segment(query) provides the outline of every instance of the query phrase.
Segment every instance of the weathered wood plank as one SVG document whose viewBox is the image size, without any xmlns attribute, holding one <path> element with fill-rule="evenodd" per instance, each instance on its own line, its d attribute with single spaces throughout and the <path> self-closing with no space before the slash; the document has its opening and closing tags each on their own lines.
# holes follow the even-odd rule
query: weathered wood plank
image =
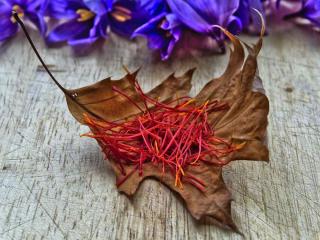
<svg viewBox="0 0 320 240">
<path fill-rule="evenodd" d="M 131 201 L 118 193 L 114 185 L 114 176 L 94 140 L 80 138 L 79 134 L 87 131 L 86 127 L 80 127 L 68 112 L 63 95 L 54 87 L 45 73 L 37 70 L 38 62 L 22 34 L 0 48 L 0 134 L 0 239 L 242 239 L 239 235 L 226 232 L 214 226 L 200 225 L 192 219 L 179 199 L 164 186 L 152 180 L 146 181 Z M 247 238 L 255 239 L 320 239 L 320 163 L 319 159 L 320 129 L 319 105 L 320 89 L 320 65 L 319 36 L 296 29 L 266 37 L 264 47 L 259 60 L 260 72 L 271 106 L 269 130 L 269 141 L 271 156 L 270 164 L 255 162 L 236 162 L 225 168 L 225 178 L 234 196 L 233 212 L 236 222 Z M 125 63 L 131 70 L 143 65 L 140 75 L 140 81 L 145 90 L 151 89 L 173 71 L 181 73 L 191 67 L 197 67 L 192 94 L 196 93 L 213 76 L 218 76 L 224 69 L 228 56 L 193 57 L 165 63 L 155 61 L 143 42 L 133 43 L 113 37 L 110 41 L 87 57 L 73 57 L 68 47 L 61 49 L 47 49 L 41 41 L 36 41 L 47 63 L 55 65 L 55 75 L 67 87 L 77 87 L 86 85 L 111 75 L 119 79 L 124 73 L 121 66 Z M 247 37 L 251 42 L 256 39 Z"/>
</svg>

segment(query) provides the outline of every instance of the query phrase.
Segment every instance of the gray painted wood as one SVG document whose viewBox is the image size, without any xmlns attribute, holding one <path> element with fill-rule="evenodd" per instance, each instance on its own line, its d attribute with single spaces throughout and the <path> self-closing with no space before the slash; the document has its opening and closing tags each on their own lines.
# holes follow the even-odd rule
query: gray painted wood
<svg viewBox="0 0 320 240">
<path fill-rule="evenodd" d="M 173 193 L 160 183 L 151 180 L 145 181 L 132 201 L 118 193 L 114 184 L 114 176 L 94 140 L 78 137 L 88 129 L 79 125 L 68 112 L 64 97 L 50 81 L 48 76 L 38 68 L 39 63 L 22 34 L 0 48 L 0 203 L 0 239 L 228 239 L 242 239 L 239 235 L 224 231 L 214 226 L 202 225 L 194 221 L 181 202 Z M 320 159 L 320 116 L 319 112 L 320 82 L 320 46 L 319 35 L 297 29 L 272 34 L 265 38 L 264 48 L 259 58 L 260 74 L 270 100 L 271 110 L 268 136 L 271 156 L 271 163 L 253 162 L 236 162 L 225 168 L 225 178 L 235 200 L 232 209 L 235 221 L 248 239 L 320 239 L 320 233 Z M 140 80 L 145 90 L 151 89 L 173 71 L 181 73 L 191 67 L 198 67 L 194 79 L 193 96 L 211 78 L 223 72 L 227 62 L 227 55 L 218 56 L 192 57 L 164 63 L 155 61 L 143 42 L 129 42 L 113 37 L 98 50 L 85 57 L 73 57 L 69 47 L 48 50 L 36 34 L 32 34 L 46 62 L 53 65 L 55 76 L 67 87 L 74 88 L 87 85 L 108 76 L 119 78 L 125 74 L 121 67 L 124 63 L 132 70 L 142 65 Z M 249 41 L 255 41 L 253 37 L 243 37 Z"/>
</svg>

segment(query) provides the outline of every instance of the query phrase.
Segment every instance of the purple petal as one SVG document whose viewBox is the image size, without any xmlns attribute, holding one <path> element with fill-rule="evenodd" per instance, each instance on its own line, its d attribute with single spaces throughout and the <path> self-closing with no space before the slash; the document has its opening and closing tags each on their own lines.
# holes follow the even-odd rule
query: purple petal
<svg viewBox="0 0 320 240">
<path fill-rule="evenodd" d="M 83 1 L 88 8 L 93 12 L 97 14 L 101 15 L 105 14 L 112 5 L 110 6 L 107 5 L 110 4 L 110 1 L 106 1 L 106 2 L 102 0 L 83 0 Z"/>
<path fill-rule="evenodd" d="M 86 9 L 87 8 L 82 1 L 83 0 L 50 0 L 47 8 L 48 14 L 54 18 L 59 19 L 70 19 L 78 17 L 78 15 L 76 12 L 77 10 L 82 8 Z"/>
<path fill-rule="evenodd" d="M 8 2 L 6 3 L 12 6 L 16 4 L 20 6 L 21 6 L 25 5 L 26 1 L 24 0 L 0 0 L 3 2 Z"/>
<path fill-rule="evenodd" d="M 172 35 L 175 36 L 169 41 L 168 45 L 162 48 L 161 53 L 161 59 L 164 61 L 168 59 L 171 55 L 176 44 L 180 39 L 182 31 L 181 32 L 181 28 L 176 28 L 172 31 Z"/>
<path fill-rule="evenodd" d="M 146 37 L 148 38 L 148 46 L 149 48 L 155 50 L 164 48 L 163 47 L 165 42 L 162 36 L 157 34 L 150 34 Z"/>
<path fill-rule="evenodd" d="M 166 13 L 163 13 L 153 18 L 148 22 L 144 24 L 137 29 L 135 31 L 132 35 L 131 37 L 134 38 L 138 36 L 145 36 L 146 33 L 152 32 L 156 31 L 158 23 L 158 22 L 166 16 Z"/>
<path fill-rule="evenodd" d="M 35 25 L 39 30 L 42 36 L 44 36 L 46 34 L 47 28 L 46 22 L 45 22 L 43 14 L 41 12 L 37 12 L 31 13 L 33 12 L 27 12 L 26 15 L 31 22 L 35 24 Z"/>
<path fill-rule="evenodd" d="M 235 15 L 239 17 L 241 20 L 243 28 L 245 28 L 251 30 L 256 33 L 260 32 L 261 25 L 261 21 L 259 16 L 253 9 L 253 8 L 257 9 L 264 17 L 264 9 L 261 0 L 241 0 L 240 3 L 239 7 L 236 12 Z"/>
<path fill-rule="evenodd" d="M 172 14 L 167 14 L 166 17 L 166 21 L 163 21 L 161 25 L 161 28 L 165 30 L 173 29 L 173 28 L 177 27 L 182 24 L 181 23 L 176 15 L 171 13 Z"/>
<path fill-rule="evenodd" d="M 0 37 L 0 41 L 3 41 L 11 37 L 17 33 L 18 29 L 18 25 L 16 24 L 12 24 L 12 22 L 10 20 L 6 19 L 0 19 L 0 26 L 1 32 Z"/>
<path fill-rule="evenodd" d="M 30 1 L 27 3 L 26 10 L 29 11 L 33 11 L 38 9 L 42 7 L 41 6 L 48 4 L 50 2 L 47 0 L 32 0 L 34 1 Z"/>
<path fill-rule="evenodd" d="M 147 23 L 138 28 L 132 35 L 132 38 L 134 38 L 138 36 L 140 36 L 144 37 L 148 39 L 148 47 L 151 49 L 161 49 L 163 45 L 164 40 L 162 35 L 158 32 L 157 26 L 160 20 L 164 18 L 166 14 L 164 13 L 165 14 L 160 14 L 160 15 L 152 19 Z"/>
<path fill-rule="evenodd" d="M 239 0 L 195 0 L 197 1 L 191 0 L 186 0 L 189 4 L 194 9 L 208 22 L 212 25 L 215 24 L 222 25 L 220 26 L 225 26 L 227 20 L 237 9 L 239 5 Z"/>
<path fill-rule="evenodd" d="M 75 19 L 68 22 L 59 25 L 50 32 L 46 39 L 48 43 L 53 43 L 64 42 L 73 39 L 78 36 L 84 34 L 89 33 L 92 23 L 91 21 L 83 22 L 79 22 Z"/>
<path fill-rule="evenodd" d="M 237 17 L 236 16 L 232 16 L 228 18 L 227 28 L 230 32 L 234 34 L 238 34 L 242 31 L 243 27 L 241 20 Z"/>
<path fill-rule="evenodd" d="M 250 6 L 248 1 L 246 0 L 241 0 L 238 8 L 235 14 L 237 16 L 241 19 L 243 26 L 245 27 L 249 26 L 250 22 Z M 257 0 L 259 1 L 261 0 Z"/>
<path fill-rule="evenodd" d="M 182 30 L 180 27 L 179 27 L 172 29 L 171 32 L 172 35 L 174 40 L 177 42 L 179 41 L 181 36 Z"/>
<path fill-rule="evenodd" d="M 226 26 L 228 22 L 229 17 L 236 11 L 239 5 L 239 0 L 196 0 L 198 1 L 190 0 L 167 0 L 170 7 L 174 14 L 176 14 L 181 22 L 182 22 L 190 28 L 198 32 L 203 33 L 207 33 L 211 32 L 212 27 L 210 26 L 215 25 Z"/>
<path fill-rule="evenodd" d="M 102 38 L 107 38 L 107 29 L 109 25 L 109 19 L 107 14 L 106 14 L 102 16 L 101 16 L 99 24 L 97 25 L 97 29 L 99 32 L 100 36 L 104 37 Z"/>
<path fill-rule="evenodd" d="M 0 14 L 3 15 L 1 14 L 11 15 L 12 7 L 13 6 L 7 3 L 9 2 L 3 1 L 0 0 Z M 0 16 L 3 17 L 5 16 Z"/>
<path fill-rule="evenodd" d="M 161 51 L 161 59 L 164 61 L 169 59 L 170 55 L 171 55 L 173 50 L 176 43 L 176 41 L 172 39 L 169 43 L 167 47 L 164 47 Z"/>
<path fill-rule="evenodd" d="M 154 16 L 159 14 L 163 12 L 167 12 L 166 2 L 163 0 L 152 0 L 154 1 L 146 0 L 137 0 L 138 4 L 142 10 L 143 9 L 146 13 L 147 12 L 149 16 Z"/>
<path fill-rule="evenodd" d="M 12 22 L 11 19 L 12 14 L 11 11 L 11 7 L 8 3 L 0 1 L 0 41 L 3 41 L 15 35 L 18 30 L 18 26 L 17 24 Z"/>
<path fill-rule="evenodd" d="M 114 0 L 104 0 L 105 2 L 107 11 L 110 11 L 112 9 Z"/>
<path fill-rule="evenodd" d="M 99 35 L 100 33 L 98 27 L 101 21 L 101 17 L 100 16 L 96 16 L 94 19 L 93 26 L 91 28 L 89 33 L 89 37 L 95 37 Z"/>
<path fill-rule="evenodd" d="M 320 1 L 314 0 L 308 0 L 304 5 L 302 12 L 304 16 L 313 22 L 317 23 L 319 26 L 320 22 Z"/>
<path fill-rule="evenodd" d="M 173 13 L 176 14 L 180 21 L 195 31 L 203 33 L 207 33 L 211 31 L 212 28 L 210 24 L 199 15 L 186 1 L 182 0 L 167 0 L 168 3 Z"/>
<path fill-rule="evenodd" d="M 18 26 L 17 24 L 13 24 L 10 18 L 2 18 L 0 14 L 0 41 L 3 41 L 15 35 L 18 30 Z"/>
</svg>

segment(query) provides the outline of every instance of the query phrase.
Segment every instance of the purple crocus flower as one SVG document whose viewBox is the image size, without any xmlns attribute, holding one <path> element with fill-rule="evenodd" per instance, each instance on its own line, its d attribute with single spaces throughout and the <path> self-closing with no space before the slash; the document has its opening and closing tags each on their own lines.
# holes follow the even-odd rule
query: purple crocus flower
<svg viewBox="0 0 320 240">
<path fill-rule="evenodd" d="M 166 0 L 167 4 L 173 13 L 165 12 L 153 18 L 134 32 L 133 37 L 138 36 L 143 36 L 147 38 L 149 43 L 149 47 L 153 49 L 160 49 L 162 59 L 165 60 L 169 57 L 172 52 L 174 47 L 181 37 L 182 28 L 185 26 L 201 34 L 210 35 L 217 39 L 220 46 L 222 47 L 222 33 L 213 28 L 213 25 L 218 25 L 226 27 L 232 32 L 237 32 L 242 29 L 242 24 L 239 18 L 233 15 L 239 4 L 239 0 L 233 0 L 229 1 L 221 0 L 199 0 L 195 1 L 191 0 Z"/>
<path fill-rule="evenodd" d="M 253 8 L 257 10 L 264 16 L 264 10 L 263 5 L 261 0 L 240 0 L 238 9 L 235 13 L 235 16 L 239 17 L 242 23 L 244 29 L 246 29 L 250 32 L 256 33 L 260 33 L 261 26 L 261 22 L 260 18 L 257 13 L 253 11 Z"/>
<path fill-rule="evenodd" d="M 143 0 L 138 1 L 122 0 L 115 1 L 111 0 L 52 0 L 49 9 L 50 14 L 53 18 L 60 19 L 67 19 L 67 21 L 57 26 L 47 37 L 48 43 L 64 42 L 67 41 L 70 45 L 74 46 L 93 43 L 101 37 L 107 38 L 108 29 L 124 37 L 130 37 L 136 28 L 140 26 L 161 10 L 163 6 L 159 4 L 160 0 L 151 1 Z"/>
<path fill-rule="evenodd" d="M 237 9 L 239 5 L 239 0 L 196 0 L 167 0 L 168 4 L 172 11 L 178 18 L 181 22 L 193 30 L 199 33 L 211 35 L 218 40 L 222 40 L 222 33 L 213 28 L 213 25 L 219 25 L 228 28 L 231 32 L 236 33 L 242 30 L 242 25 L 241 20 L 237 17 L 233 15 Z"/>
<path fill-rule="evenodd" d="M 160 50 L 162 60 L 167 60 L 170 56 L 174 48 L 174 47 L 181 37 L 182 27 L 181 23 L 178 19 L 176 15 L 172 13 L 163 12 L 146 23 L 140 27 L 133 33 L 132 37 L 142 36 L 148 39 L 148 45 L 150 49 Z"/>
<path fill-rule="evenodd" d="M 114 2 L 113 8 L 109 15 L 109 22 L 111 30 L 116 33 L 122 36 L 126 37 L 130 37 L 134 31 L 136 29 L 147 22 L 152 18 L 164 11 L 166 7 L 163 0 L 133 0 L 135 1 L 129 0 L 119 0 Z"/>
<path fill-rule="evenodd" d="M 303 2 L 302 0 L 302 5 L 301 10 L 300 10 L 297 12 L 286 16 L 285 19 L 289 19 L 295 17 L 300 17 L 304 18 L 308 20 L 313 24 L 318 27 L 320 27 L 320 1 L 318 0 L 304 0 Z"/>
<path fill-rule="evenodd" d="M 98 40 L 102 36 L 106 36 L 106 30 L 108 22 L 106 16 L 107 12 L 112 9 L 112 0 L 51 0 L 48 9 L 49 14 L 52 18 L 67 20 L 55 27 L 49 34 L 46 39 L 49 44 L 55 43 L 66 42 L 73 46 L 85 45 L 93 43 Z"/>
<path fill-rule="evenodd" d="M 4 41 L 13 36 L 17 33 L 18 29 L 18 25 L 12 14 L 13 11 L 17 12 L 19 17 L 28 19 L 30 21 L 38 28 L 42 35 L 44 35 L 46 31 L 46 25 L 43 16 L 45 8 L 45 1 L 41 0 L 0 0 L 0 41 Z"/>
</svg>

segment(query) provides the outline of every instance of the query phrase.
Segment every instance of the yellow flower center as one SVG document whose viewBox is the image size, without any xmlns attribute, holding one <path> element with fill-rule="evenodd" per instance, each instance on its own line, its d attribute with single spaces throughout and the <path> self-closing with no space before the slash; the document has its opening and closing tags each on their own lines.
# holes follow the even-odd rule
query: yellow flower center
<svg viewBox="0 0 320 240">
<path fill-rule="evenodd" d="M 111 16 L 116 20 L 120 22 L 125 22 L 132 19 L 132 12 L 130 10 L 120 6 L 115 6 L 113 12 L 111 12 Z"/>
<path fill-rule="evenodd" d="M 19 18 L 23 18 L 24 16 L 24 12 L 22 8 L 18 5 L 14 5 L 12 8 L 12 11 L 17 13 L 17 14 Z M 15 20 L 14 16 L 10 16 L 12 17 L 10 19 L 12 23 L 16 23 L 16 18 Z"/>
<path fill-rule="evenodd" d="M 87 21 L 93 18 L 95 15 L 94 13 L 86 9 L 79 9 L 75 12 L 79 15 L 79 18 L 77 20 L 78 22 L 82 22 Z"/>
</svg>

